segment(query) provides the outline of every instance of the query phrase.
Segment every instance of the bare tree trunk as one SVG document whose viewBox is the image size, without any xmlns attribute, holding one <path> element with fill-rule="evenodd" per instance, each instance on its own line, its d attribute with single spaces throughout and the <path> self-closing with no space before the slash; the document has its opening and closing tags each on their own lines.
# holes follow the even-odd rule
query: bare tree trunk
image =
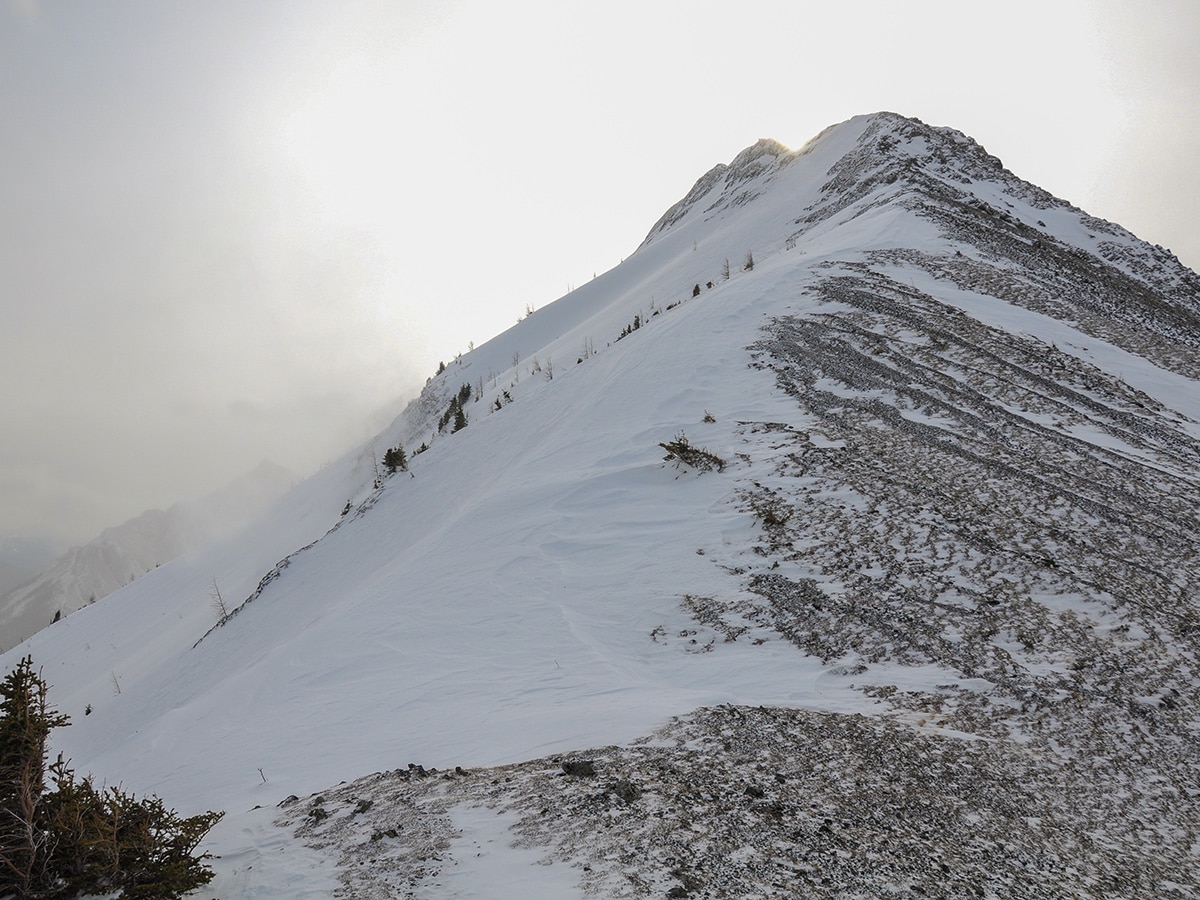
<svg viewBox="0 0 1200 900">
<path fill-rule="evenodd" d="M 0 882 L 0 890 L 8 889 L 16 891 L 18 897 L 24 897 L 37 887 L 47 883 L 47 869 L 50 835 L 41 828 L 38 815 L 43 783 L 35 763 L 40 761 L 28 760 L 12 786 L 10 802 L 3 811 L 6 818 L 0 838 L 0 867 L 3 871 L 5 880 Z"/>
</svg>

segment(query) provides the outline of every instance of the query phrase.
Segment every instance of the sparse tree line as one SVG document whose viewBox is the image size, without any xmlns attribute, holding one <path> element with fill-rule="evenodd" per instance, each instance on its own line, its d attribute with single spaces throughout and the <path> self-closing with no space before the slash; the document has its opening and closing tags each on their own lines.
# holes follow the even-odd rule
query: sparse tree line
<svg viewBox="0 0 1200 900">
<path fill-rule="evenodd" d="M 445 431 L 449 425 L 450 433 L 457 432 L 468 426 L 468 418 L 465 411 L 465 404 L 472 398 L 473 390 L 471 383 L 464 383 L 452 399 L 447 407 L 439 418 L 436 434 Z M 382 464 L 389 475 L 398 472 L 407 472 L 409 468 L 409 458 L 402 443 L 383 451 Z M 419 455 L 429 448 L 429 442 L 424 442 L 413 452 L 413 456 Z M 352 505 L 349 500 L 341 515 L 348 513 Z M 375 487 L 382 488 L 382 480 L 377 476 Z M 440 364 L 438 375 L 445 371 L 445 366 Z M 511 401 L 506 390 L 504 395 Z"/>
<path fill-rule="evenodd" d="M 438 432 L 445 430 L 448 424 L 452 422 L 451 434 L 467 427 L 468 423 L 464 408 L 465 403 L 470 399 L 472 392 L 472 387 L 469 383 L 465 383 L 460 388 L 439 420 Z"/>
<path fill-rule="evenodd" d="M 79 780 L 63 756 L 47 766 L 47 741 L 50 730 L 69 725 L 69 719 L 48 704 L 48 686 L 27 656 L 0 683 L 0 898 L 23 900 L 54 900 L 111 894 L 133 900 L 173 900 L 211 881 L 214 873 L 203 862 L 210 854 L 196 854 L 199 843 L 224 814 L 211 811 L 183 818 L 154 796 L 138 799 L 116 787 L 97 787 L 90 775 Z"/>
<path fill-rule="evenodd" d="M 480 376 L 474 390 L 470 383 L 464 383 L 440 417 L 433 438 L 449 429 L 450 433 L 455 433 L 470 424 L 464 406 L 473 397 L 476 402 L 480 401 L 484 388 L 484 378 Z M 614 339 L 613 344 L 645 326 L 650 320 L 665 311 L 651 300 L 649 317 L 639 311 Z M 407 471 L 408 458 L 402 445 L 385 451 L 383 463 L 388 472 Z M 535 356 L 527 367 L 530 375 L 542 374 L 546 381 L 553 380 L 555 373 L 553 359 L 547 356 L 544 364 Z M 505 387 L 492 400 L 490 410 L 495 413 L 513 401 L 512 393 Z M 597 353 L 591 338 L 585 338 L 576 362 L 580 364 Z M 521 353 L 515 350 L 512 357 L 513 378 L 509 389 L 520 383 Z M 747 249 L 742 266 L 742 271 L 753 271 L 755 264 L 752 251 Z M 731 277 L 730 264 L 727 257 L 721 265 L 720 279 L 727 280 Z M 414 457 L 429 449 L 430 444 L 426 440 L 412 453 Z M 443 375 L 449 369 L 444 362 L 439 362 L 435 377 Z M 691 290 L 691 297 L 699 296 L 703 288 L 698 281 Z M 534 313 L 533 306 L 527 306 L 524 315 L 518 318 L 519 323 Z M 676 300 L 666 305 L 665 310 L 670 311 L 679 306 L 684 300 Z M 496 388 L 497 374 L 489 371 L 489 379 Z M 704 285 L 710 290 L 715 286 L 715 281 L 709 280 Z M 461 365 L 461 353 L 455 357 L 455 363 Z M 468 349 L 475 350 L 472 341 Z M 433 382 L 431 377 L 426 384 Z"/>
<path fill-rule="evenodd" d="M 640 311 L 636 314 L 631 322 L 625 325 L 614 341 L 619 341 L 645 325 L 649 319 L 660 314 L 663 309 L 656 308 L 652 300 L 650 305 L 651 313 L 649 317 L 643 316 Z M 699 282 L 695 283 L 691 291 L 691 297 L 698 297 L 704 288 L 711 290 L 715 285 L 715 281 L 709 280 L 703 285 Z M 753 271 L 755 264 L 752 251 L 747 250 L 743 264 L 743 271 Z M 720 276 L 722 280 L 729 280 L 731 276 L 729 259 L 725 258 L 722 264 Z M 683 300 L 676 300 L 666 305 L 666 310 L 672 310 L 681 304 Z M 580 357 L 580 362 L 586 357 Z"/>
</svg>

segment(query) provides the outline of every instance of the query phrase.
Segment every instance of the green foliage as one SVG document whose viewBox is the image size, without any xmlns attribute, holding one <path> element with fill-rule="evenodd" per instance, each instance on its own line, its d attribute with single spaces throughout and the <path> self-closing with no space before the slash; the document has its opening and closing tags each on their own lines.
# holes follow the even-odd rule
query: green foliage
<svg viewBox="0 0 1200 900">
<path fill-rule="evenodd" d="M 691 445 L 684 433 L 680 432 L 673 441 L 658 444 L 668 452 L 664 459 L 669 461 L 674 460 L 678 463 L 682 463 L 702 471 L 723 471 L 726 464 L 725 460 L 705 449 Z"/>
<path fill-rule="evenodd" d="M 119 893 L 118 897 L 140 900 L 172 900 L 211 881 L 214 873 L 204 864 L 207 854 L 194 855 L 199 843 L 224 813 L 210 812 L 184 819 L 155 796 L 139 799 L 115 787 L 97 790 L 90 776 L 79 781 L 62 756 L 49 768 L 54 790 L 46 792 L 46 743 L 50 729 L 70 724 L 67 717 L 54 712 L 46 702 L 47 687 L 27 656 L 0 684 L 0 846 L 0 896 L 12 895 L 20 900 L 62 900 L 90 895 Z"/>
<path fill-rule="evenodd" d="M 395 448 L 390 448 L 384 453 L 383 460 L 384 466 L 388 469 L 389 473 L 393 474 L 397 471 L 407 471 L 408 467 L 408 459 L 402 445 Z"/>
<path fill-rule="evenodd" d="M 642 327 L 643 321 L 641 315 L 637 314 L 631 323 L 625 326 L 622 330 L 617 339 L 618 341 L 622 339 Z"/>
<path fill-rule="evenodd" d="M 121 889 L 120 897 L 148 900 L 169 900 L 210 882 L 214 874 L 202 862 L 208 855 L 194 856 L 198 844 L 223 814 L 210 812 L 184 819 L 153 796 L 140 800 L 116 787 L 97 791 L 90 776 L 79 781 L 61 756 L 52 768 L 57 788 L 45 801 L 47 828 L 57 836 L 55 873 L 61 884 L 46 897 L 73 897 L 79 894 L 109 893 Z"/>
<path fill-rule="evenodd" d="M 0 897 L 12 891 L 19 897 L 34 896 L 28 892 L 49 879 L 51 841 L 41 824 L 40 801 L 45 791 L 47 737 L 51 729 L 68 725 L 68 718 L 54 711 L 48 704 L 46 684 L 33 669 L 31 657 L 26 657 L 0 682 Z"/>
<path fill-rule="evenodd" d="M 463 405 L 471 398 L 472 388 L 469 383 L 464 383 L 439 419 L 438 431 L 442 431 L 453 421 L 452 433 L 466 427 L 467 420 Z"/>
<path fill-rule="evenodd" d="M 0 683 L 0 784 L 0 798 L 7 797 L 10 787 L 18 780 L 21 772 L 34 772 L 33 784 L 44 790 L 46 737 L 51 729 L 69 725 L 69 718 L 53 710 L 48 704 L 46 684 L 37 673 L 33 673 L 31 657 L 25 657 Z"/>
</svg>

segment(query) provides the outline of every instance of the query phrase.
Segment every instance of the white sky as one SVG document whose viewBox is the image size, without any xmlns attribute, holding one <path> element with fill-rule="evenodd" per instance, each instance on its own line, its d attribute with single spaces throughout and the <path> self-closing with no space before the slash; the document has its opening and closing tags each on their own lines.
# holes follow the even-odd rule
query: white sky
<svg viewBox="0 0 1200 900">
<path fill-rule="evenodd" d="M 706 171 L 763 136 L 797 147 L 831 123 L 886 108 L 973 135 L 1017 174 L 1200 265 L 1199 172 L 1193 158 L 1200 139 L 1200 5 L 1187 0 L 1144 2 L 754 2 L 429 2 L 425 0 L 195 0 L 180 3 L 0 0 L 0 531 L 86 540 L 106 524 L 215 488 L 267 457 L 304 473 L 371 432 L 438 364 L 510 326 L 529 304 L 538 308 L 632 252 L 658 217 Z"/>
</svg>

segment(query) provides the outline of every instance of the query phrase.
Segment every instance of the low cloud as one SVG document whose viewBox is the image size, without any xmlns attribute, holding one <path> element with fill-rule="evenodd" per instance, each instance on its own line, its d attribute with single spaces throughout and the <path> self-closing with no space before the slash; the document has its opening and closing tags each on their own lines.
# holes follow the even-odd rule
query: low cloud
<svg viewBox="0 0 1200 900">
<path fill-rule="evenodd" d="M 18 19 L 26 22 L 31 23 L 37 19 L 40 7 L 40 0 L 3 0 L 3 9 L 8 13 Z"/>
<path fill-rule="evenodd" d="M 1165 0 L 1161 3 L 1132 5 L 1114 0 L 1105 0 L 1097 5 L 1097 26 L 1108 64 L 1105 76 L 1119 104 L 1112 112 L 1123 120 L 1123 127 L 1098 179 L 1095 194 L 1106 216 L 1133 230 L 1140 238 L 1169 246 L 1190 268 L 1200 268 L 1200 228 L 1195 217 L 1195 199 L 1200 193 L 1200 174 L 1195 165 L 1195 148 L 1200 142 L 1200 121 L 1195 114 L 1200 105 L 1200 56 L 1195 51 L 1195 35 L 1200 33 L 1200 5 L 1184 0 Z"/>
</svg>

